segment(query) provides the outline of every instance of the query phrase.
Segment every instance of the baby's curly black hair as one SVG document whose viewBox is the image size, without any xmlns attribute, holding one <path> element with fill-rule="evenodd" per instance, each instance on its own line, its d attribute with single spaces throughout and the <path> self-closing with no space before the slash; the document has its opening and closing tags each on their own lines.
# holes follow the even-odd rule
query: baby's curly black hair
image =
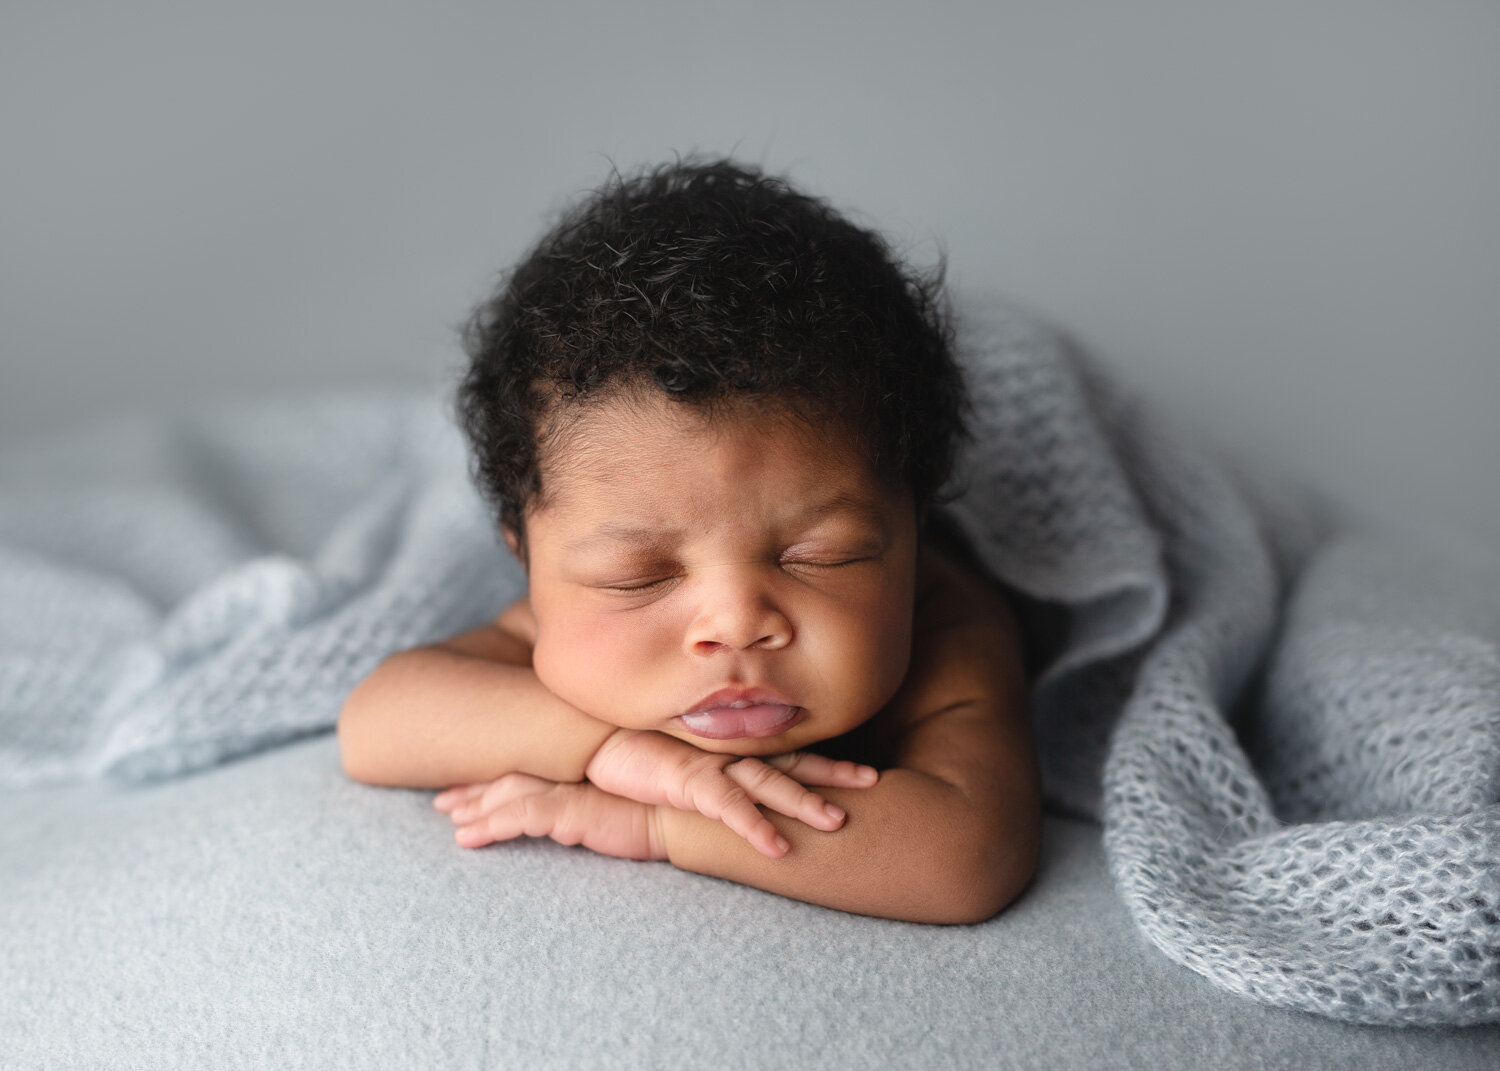
<svg viewBox="0 0 1500 1071">
<path fill-rule="evenodd" d="M 939 266 L 926 276 L 901 268 L 882 237 L 850 223 L 822 200 L 800 193 L 780 179 L 731 161 L 689 159 L 626 177 L 617 175 L 566 214 L 475 311 L 463 333 L 471 365 L 457 392 L 457 413 L 470 443 L 475 480 L 506 531 L 523 538 L 525 512 L 540 500 L 542 448 L 573 405 L 616 397 L 619 391 L 651 390 L 708 411 L 744 399 L 776 405 L 806 419 L 834 420 L 867 444 L 879 475 L 910 489 L 919 508 L 933 503 L 947 478 L 964 425 L 964 383 L 952 355 L 952 334 Z"/>
</svg>

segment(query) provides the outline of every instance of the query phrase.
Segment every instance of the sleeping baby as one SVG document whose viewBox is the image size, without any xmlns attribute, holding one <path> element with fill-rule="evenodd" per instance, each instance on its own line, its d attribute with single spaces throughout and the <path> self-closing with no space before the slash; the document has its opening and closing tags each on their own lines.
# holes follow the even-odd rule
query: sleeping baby
<svg viewBox="0 0 1500 1071">
<path fill-rule="evenodd" d="M 528 593 L 484 627 L 389 657 L 349 695 L 338 724 L 343 765 L 351 778 L 378 785 L 436 788 L 461 845 L 474 848 L 521 836 L 545 837 L 613 856 L 656 860 L 846 911 L 924 922 L 976 922 L 993 916 L 1022 891 L 1036 868 L 1040 823 L 1039 789 L 1028 725 L 1020 634 L 1007 600 L 933 512 L 962 435 L 964 396 L 938 283 L 899 267 L 882 239 L 780 181 L 730 163 L 693 160 L 610 182 L 561 219 L 477 312 L 465 338 L 472 361 L 458 398 L 480 488 L 496 509 L 500 533 L 526 570 Z"/>
</svg>

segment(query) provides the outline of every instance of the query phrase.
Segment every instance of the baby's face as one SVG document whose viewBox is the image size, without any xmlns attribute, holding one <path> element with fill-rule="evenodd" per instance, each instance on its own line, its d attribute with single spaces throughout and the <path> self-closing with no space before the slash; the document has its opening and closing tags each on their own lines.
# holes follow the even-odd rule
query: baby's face
<svg viewBox="0 0 1500 1071">
<path fill-rule="evenodd" d="M 556 456 L 542 459 L 545 503 L 525 518 L 530 599 L 537 626 L 533 667 L 550 690 L 596 718 L 622 727 L 665 732 L 709 751 L 756 755 L 783 753 L 845 733 L 867 720 L 891 698 L 906 674 L 910 656 L 918 528 L 911 497 L 879 482 L 869 461 L 841 430 L 810 430 L 782 415 L 705 418 L 686 407 L 653 397 L 605 403 L 582 413 Z"/>
</svg>

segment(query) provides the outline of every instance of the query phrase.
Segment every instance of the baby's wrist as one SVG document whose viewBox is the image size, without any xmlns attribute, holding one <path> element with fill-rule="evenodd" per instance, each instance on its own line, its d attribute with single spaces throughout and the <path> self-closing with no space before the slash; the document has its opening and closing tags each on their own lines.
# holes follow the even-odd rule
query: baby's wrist
<svg viewBox="0 0 1500 1071">
<path fill-rule="evenodd" d="M 668 826 L 674 808 L 666 805 L 651 805 L 648 810 L 648 842 L 651 859 L 671 862 Z"/>
<path fill-rule="evenodd" d="M 721 820 L 709 818 L 696 811 L 676 808 L 667 803 L 653 807 L 653 848 L 660 852 L 658 857 L 682 869 L 703 873 L 701 862 L 705 858 L 731 851 L 745 850 L 753 855 L 757 854 L 745 838 L 729 829 Z"/>
</svg>

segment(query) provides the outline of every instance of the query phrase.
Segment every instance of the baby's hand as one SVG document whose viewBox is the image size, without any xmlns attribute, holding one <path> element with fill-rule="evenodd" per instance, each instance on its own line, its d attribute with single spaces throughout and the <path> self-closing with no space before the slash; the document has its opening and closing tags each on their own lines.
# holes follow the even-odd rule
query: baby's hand
<svg viewBox="0 0 1500 1071">
<path fill-rule="evenodd" d="M 435 797 L 434 806 L 449 814 L 457 826 L 455 837 L 463 847 L 475 848 L 521 836 L 548 837 L 565 845 L 581 845 L 601 854 L 644 860 L 665 860 L 668 856 L 654 817 L 656 807 L 613 795 L 587 782 L 559 783 L 522 773 L 510 773 L 494 781 L 451 788 Z"/>
<path fill-rule="evenodd" d="M 768 858 L 781 858 L 790 846 L 758 808 L 757 803 L 824 831 L 838 830 L 845 820 L 844 811 L 803 786 L 866 788 L 874 784 L 879 774 L 872 768 L 799 751 L 760 759 L 708 752 L 665 733 L 619 729 L 598 750 L 584 771 L 588 781 L 610 794 L 651 805 L 666 805 L 722 821 Z"/>
</svg>

